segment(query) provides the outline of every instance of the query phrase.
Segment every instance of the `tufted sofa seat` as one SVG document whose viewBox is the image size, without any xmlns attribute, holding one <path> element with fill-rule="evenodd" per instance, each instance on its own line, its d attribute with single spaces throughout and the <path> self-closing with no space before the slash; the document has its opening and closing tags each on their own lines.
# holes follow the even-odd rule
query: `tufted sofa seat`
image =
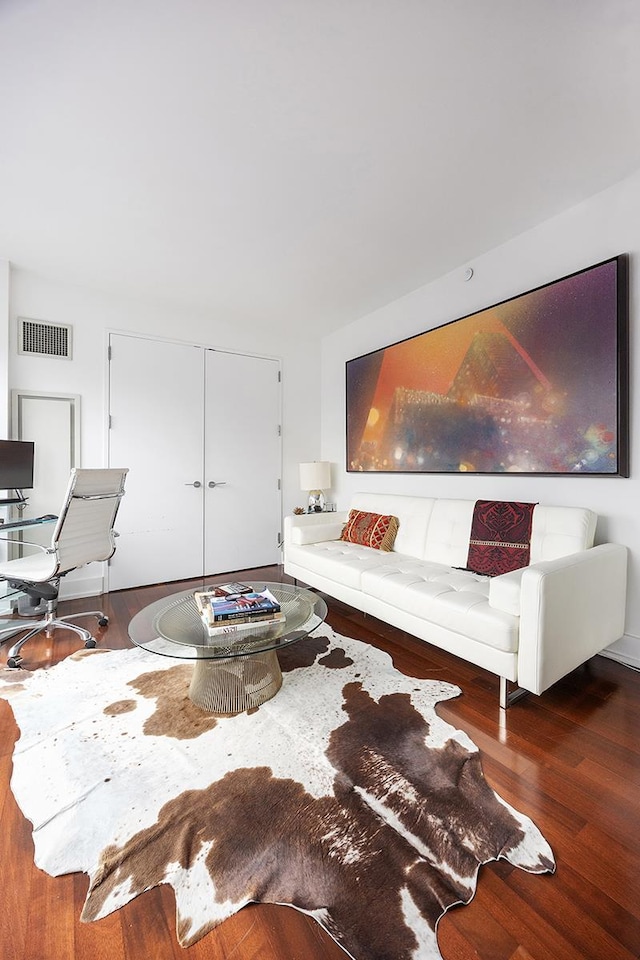
<svg viewBox="0 0 640 960">
<path fill-rule="evenodd" d="M 475 501 L 361 493 L 354 496 L 351 508 L 398 517 L 399 527 L 393 550 L 387 553 L 339 539 L 349 512 L 286 517 L 283 566 L 289 575 L 499 675 L 502 707 L 515 697 L 507 691 L 509 682 L 537 694 L 624 634 L 627 548 L 616 544 L 593 546 L 597 516 L 586 508 L 536 505 L 533 517 L 529 567 L 490 578 L 456 568 L 465 567 Z"/>
</svg>

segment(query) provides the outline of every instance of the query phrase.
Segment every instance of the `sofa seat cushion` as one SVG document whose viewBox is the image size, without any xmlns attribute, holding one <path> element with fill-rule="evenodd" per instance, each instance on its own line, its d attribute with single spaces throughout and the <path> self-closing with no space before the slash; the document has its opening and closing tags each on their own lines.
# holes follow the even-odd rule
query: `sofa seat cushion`
<svg viewBox="0 0 640 960">
<path fill-rule="evenodd" d="M 363 592 L 403 611 L 505 652 L 514 652 L 518 650 L 519 618 L 508 612 L 491 607 L 489 603 L 490 579 L 464 571 L 457 571 L 438 563 L 413 561 L 409 558 L 400 560 L 395 566 L 391 564 L 362 571 L 361 583 Z"/>
<path fill-rule="evenodd" d="M 325 578 L 363 592 L 401 610 L 464 635 L 502 651 L 516 652 L 518 644 L 519 617 L 489 605 L 489 592 L 494 581 L 465 571 L 458 571 L 439 563 L 421 560 L 394 552 L 388 553 L 338 540 L 302 545 L 290 544 L 288 552 L 289 561 Z"/>
<path fill-rule="evenodd" d="M 318 575 L 335 581 L 356 590 L 360 590 L 363 572 L 372 569 L 394 563 L 399 555 L 393 553 L 389 553 L 339 540 L 331 540 L 301 546 L 290 544 L 288 551 L 288 560 L 305 568 Z M 414 563 L 420 562 L 409 558 Z"/>
</svg>

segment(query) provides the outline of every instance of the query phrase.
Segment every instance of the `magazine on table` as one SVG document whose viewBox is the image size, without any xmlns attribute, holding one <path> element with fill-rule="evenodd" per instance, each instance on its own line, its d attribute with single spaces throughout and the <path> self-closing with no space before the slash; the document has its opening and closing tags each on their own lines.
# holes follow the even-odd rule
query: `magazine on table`
<svg viewBox="0 0 640 960">
<path fill-rule="evenodd" d="M 249 585 L 238 582 L 229 582 L 231 583 L 218 584 L 210 586 L 203 590 L 194 592 L 194 599 L 201 615 L 208 615 L 211 605 L 229 601 L 240 595 L 246 595 L 254 592 L 253 588 Z"/>
</svg>

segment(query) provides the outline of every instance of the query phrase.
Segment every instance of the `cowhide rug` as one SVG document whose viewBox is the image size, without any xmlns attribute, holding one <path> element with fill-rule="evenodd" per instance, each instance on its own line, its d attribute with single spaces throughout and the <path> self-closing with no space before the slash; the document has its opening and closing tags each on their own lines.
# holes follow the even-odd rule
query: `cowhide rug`
<svg viewBox="0 0 640 960">
<path fill-rule="evenodd" d="M 92 922 L 118 909 L 149 888 L 168 882 L 176 892 L 178 941 L 187 947 L 251 901 L 285 903 L 312 915 L 355 960 L 435 960 L 440 957 L 434 929 L 447 908 L 473 898 L 480 864 L 500 858 L 535 874 L 554 870 L 553 852 L 532 822 L 503 801 L 484 781 L 478 750 L 466 735 L 439 719 L 434 705 L 460 694 L 452 684 L 407 678 L 395 670 L 388 655 L 363 643 L 340 637 L 324 626 L 319 637 L 301 641 L 281 653 L 284 685 L 276 697 L 251 713 L 218 720 L 195 707 L 186 696 L 193 666 L 139 650 L 79 652 L 48 671 L 1 671 L 0 694 L 10 700 L 22 734 L 15 748 L 12 790 L 24 814 L 33 824 L 36 864 L 52 876 L 85 871 L 91 882 L 81 919 Z"/>
</svg>

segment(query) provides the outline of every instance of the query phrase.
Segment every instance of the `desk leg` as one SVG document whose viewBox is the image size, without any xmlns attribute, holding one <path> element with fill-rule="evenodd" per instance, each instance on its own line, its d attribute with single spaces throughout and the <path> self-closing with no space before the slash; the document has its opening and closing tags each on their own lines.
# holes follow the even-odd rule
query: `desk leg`
<svg viewBox="0 0 640 960">
<path fill-rule="evenodd" d="M 200 659 L 196 661 L 188 696 L 195 704 L 208 712 L 221 716 L 233 716 L 259 706 L 274 696 L 282 686 L 282 675 L 276 651 L 229 658 L 211 659 Z"/>
</svg>

